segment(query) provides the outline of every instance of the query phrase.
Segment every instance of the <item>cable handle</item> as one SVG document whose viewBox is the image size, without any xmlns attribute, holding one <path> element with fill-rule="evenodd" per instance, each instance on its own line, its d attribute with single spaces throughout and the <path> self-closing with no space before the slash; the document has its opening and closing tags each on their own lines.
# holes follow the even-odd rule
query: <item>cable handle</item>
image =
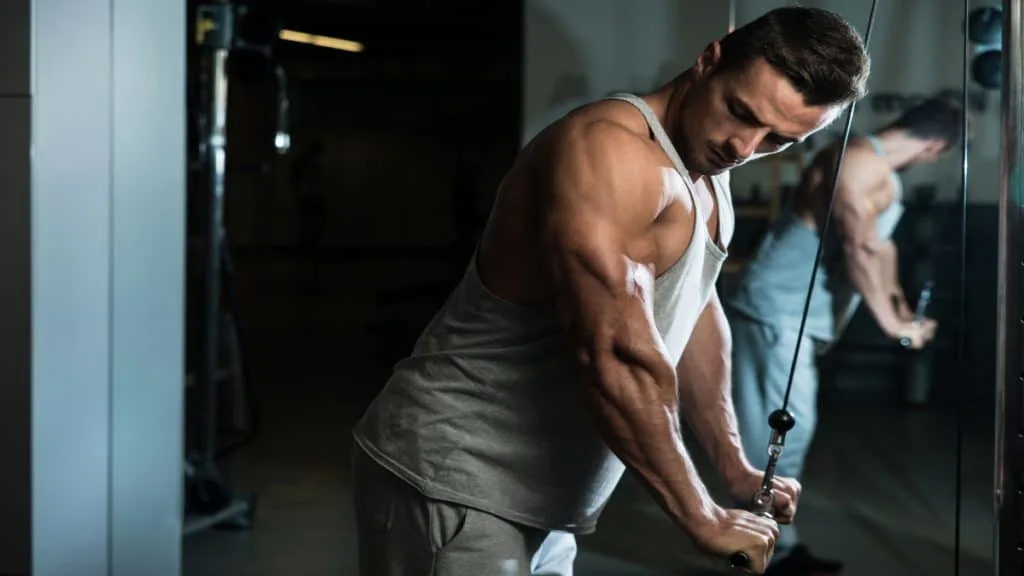
<svg viewBox="0 0 1024 576">
<path fill-rule="evenodd" d="M 772 435 L 768 449 L 769 459 L 762 478 L 761 486 L 751 499 L 750 512 L 759 516 L 774 520 L 773 514 L 775 499 L 773 484 L 779 459 L 783 453 L 786 435 L 796 424 L 794 416 L 785 409 L 777 409 L 769 416 L 769 424 L 772 429 Z M 752 565 L 751 559 L 747 553 L 742 551 L 736 551 L 729 556 L 729 566 L 736 569 L 749 570 Z"/>
<path fill-rule="evenodd" d="M 752 566 L 752 562 L 747 552 L 739 551 L 729 555 L 729 564 L 731 568 L 745 570 L 749 570 Z M 767 505 L 765 510 L 751 510 L 751 512 L 763 517 L 774 520 L 774 517 L 771 511 L 774 501 L 774 493 L 770 491 L 766 492 L 762 490 L 755 497 L 755 501 L 763 496 L 766 497 L 765 501 Z"/>
<path fill-rule="evenodd" d="M 915 322 L 919 323 L 923 321 L 931 300 L 933 283 L 930 281 L 924 284 L 919 295 L 916 306 L 914 318 Z M 908 348 L 911 344 L 911 339 L 907 337 L 902 337 L 899 344 L 904 348 Z"/>
</svg>

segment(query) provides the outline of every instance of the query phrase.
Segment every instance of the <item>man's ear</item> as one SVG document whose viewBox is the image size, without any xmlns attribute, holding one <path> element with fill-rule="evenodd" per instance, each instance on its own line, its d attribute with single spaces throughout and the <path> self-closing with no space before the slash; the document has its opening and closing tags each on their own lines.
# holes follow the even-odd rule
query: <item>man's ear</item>
<svg viewBox="0 0 1024 576">
<path fill-rule="evenodd" d="M 721 58 L 721 44 L 717 41 L 713 41 L 699 55 L 695 64 L 694 68 L 699 77 L 707 77 L 715 70 Z"/>
</svg>

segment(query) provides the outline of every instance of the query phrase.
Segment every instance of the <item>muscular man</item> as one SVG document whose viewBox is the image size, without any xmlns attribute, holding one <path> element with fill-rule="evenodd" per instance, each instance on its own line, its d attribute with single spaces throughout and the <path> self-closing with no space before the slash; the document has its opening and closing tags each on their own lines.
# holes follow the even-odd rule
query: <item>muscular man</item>
<svg viewBox="0 0 1024 576">
<path fill-rule="evenodd" d="M 839 175 L 832 217 L 821 269 L 817 276 L 788 409 L 796 418 L 796 427 L 787 435 L 785 451 L 778 467 L 780 474 L 799 478 L 815 428 L 818 379 L 814 359 L 815 353 L 837 338 L 859 304 L 863 302 L 883 332 L 895 340 L 908 339 L 912 348 L 922 348 L 932 337 L 937 324 L 929 318 L 917 323 L 897 279 L 897 250 L 890 237 L 902 213 L 900 171 L 932 162 L 960 141 L 961 110 L 954 102 L 934 97 L 907 110 L 899 119 L 870 136 L 851 138 Z M 756 467 L 767 463 L 768 416 L 783 403 L 821 228 L 826 213 L 841 141 L 820 150 L 805 171 L 790 206 L 785 206 L 736 286 L 735 293 L 723 298 L 733 335 L 733 379 L 735 407 L 747 456 Z M 805 574 L 840 571 L 842 564 L 817 560 L 798 541 L 794 525 L 784 527 L 776 548 L 776 562 L 768 574 Z"/>
<path fill-rule="evenodd" d="M 848 22 L 827 11 L 795 7 L 775 10 L 707 47 L 692 67 L 658 91 L 641 97 L 622 95 L 583 106 L 548 127 L 526 146 L 504 179 L 477 252 L 461 282 L 355 428 L 354 483 L 363 576 L 571 574 L 576 550 L 574 535 L 592 532 L 611 493 L 628 467 L 683 532 L 710 554 L 748 553 L 754 573 L 762 573 L 771 556 L 778 528 L 773 521 L 714 503 L 682 443 L 680 417 L 685 418 L 736 497 L 751 497 L 762 477 L 744 456 L 731 401 L 729 331 L 714 287 L 734 226 L 727 170 L 754 157 L 777 152 L 823 128 L 864 91 L 869 61 L 861 38 Z M 784 478 L 777 483 L 776 519 L 788 523 L 795 513 L 800 485 Z"/>
</svg>

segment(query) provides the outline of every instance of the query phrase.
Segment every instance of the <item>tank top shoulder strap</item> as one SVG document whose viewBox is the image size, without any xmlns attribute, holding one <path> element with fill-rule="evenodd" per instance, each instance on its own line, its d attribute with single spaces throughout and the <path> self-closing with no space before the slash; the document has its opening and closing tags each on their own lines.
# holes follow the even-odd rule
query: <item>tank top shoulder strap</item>
<svg viewBox="0 0 1024 576">
<path fill-rule="evenodd" d="M 630 93 L 614 93 L 604 98 L 608 100 L 619 100 L 631 104 L 641 112 L 651 132 L 685 182 L 689 193 L 702 223 L 705 219 L 696 196 L 696 189 L 682 160 L 661 123 L 651 108 L 642 98 Z M 719 227 L 720 235 L 725 232 L 724 238 L 731 238 L 731 211 L 728 214 L 728 218 L 724 217 L 722 213 L 723 209 L 731 210 L 731 201 L 726 191 L 728 187 L 722 176 L 711 176 L 712 191 L 719 207 Z M 729 230 L 723 230 L 722 222 L 728 220 Z M 700 225 L 699 230 L 706 233 L 706 228 Z M 708 241 L 709 246 L 713 246 L 714 242 Z"/>
<path fill-rule="evenodd" d="M 877 155 L 884 156 L 884 152 L 880 143 L 877 138 L 873 135 L 867 135 L 863 137 L 869 144 Z"/>
<path fill-rule="evenodd" d="M 898 173 L 891 170 L 890 177 L 893 182 L 894 189 L 897 203 L 901 201 L 903 192 L 902 182 Z M 873 135 L 868 135 L 864 137 L 878 156 L 885 156 L 885 153 L 877 137 Z"/>
<path fill-rule="evenodd" d="M 685 177 L 687 173 L 685 166 L 671 142 L 662 125 L 648 104 L 642 99 L 635 95 L 627 93 L 615 93 L 605 98 L 611 100 L 618 100 L 626 102 L 637 108 L 643 116 L 655 139 L 668 156 L 679 173 Z"/>
<path fill-rule="evenodd" d="M 615 93 L 605 98 L 607 99 L 624 101 L 632 105 L 640 111 L 644 118 L 655 139 L 671 161 L 673 165 L 683 179 L 696 209 L 701 216 L 700 221 L 704 221 L 705 217 L 702 213 L 696 197 L 696 191 L 686 168 L 663 126 L 647 103 L 641 98 L 635 95 L 627 93 Z M 722 187 L 721 182 L 715 181 L 716 176 L 713 180 L 713 192 L 718 200 L 722 200 L 718 195 Z"/>
</svg>

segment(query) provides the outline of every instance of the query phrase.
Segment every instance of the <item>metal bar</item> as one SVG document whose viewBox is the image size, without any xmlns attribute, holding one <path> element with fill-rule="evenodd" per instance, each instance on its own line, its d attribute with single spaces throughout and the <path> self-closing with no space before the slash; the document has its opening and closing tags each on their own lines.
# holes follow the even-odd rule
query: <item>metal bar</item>
<svg viewBox="0 0 1024 576">
<path fill-rule="evenodd" d="M 994 483 L 994 498 L 996 522 L 994 565 L 999 576 L 1021 575 L 1024 570 L 1024 534 L 1022 530 L 1024 476 L 1022 472 L 1024 441 L 1021 400 L 1022 370 L 1020 283 L 1022 268 L 1020 239 L 1021 211 L 1020 192 L 1024 152 L 1021 141 L 1024 134 L 1024 75 L 1022 71 L 1022 23 L 1022 0 L 1003 0 L 1003 7 L 1002 152 L 999 195 L 996 365 L 996 459 Z"/>
<path fill-rule="evenodd" d="M 226 159 L 226 134 L 228 87 L 227 72 L 228 49 L 224 47 L 212 51 L 212 91 L 209 114 L 209 139 L 207 145 L 209 157 L 209 204 L 207 214 L 207 244 L 204 254 L 205 265 L 204 280 L 203 339 L 201 349 L 201 363 L 198 369 L 201 384 L 200 431 L 202 457 L 211 463 L 216 457 L 218 385 L 213 378 L 219 368 L 221 277 L 220 246 L 223 241 L 223 205 Z"/>
<path fill-rule="evenodd" d="M 212 514 L 207 515 L 191 514 L 185 516 L 183 523 L 183 536 L 187 536 L 204 530 L 231 523 L 239 518 L 243 518 L 242 523 L 246 522 L 245 517 L 250 513 L 252 505 L 249 501 L 237 499 L 232 501 L 222 509 Z"/>
<path fill-rule="evenodd" d="M 730 33 L 735 30 L 736 14 L 736 4 L 737 0 L 729 0 L 728 5 L 728 32 Z"/>
<path fill-rule="evenodd" d="M 956 340 L 958 374 L 961 382 L 967 380 L 966 360 L 965 356 L 967 313 L 966 307 L 967 289 L 967 266 L 969 154 L 968 136 L 969 132 L 969 77 L 971 49 L 968 36 L 965 30 L 962 48 L 962 81 L 961 104 L 962 108 L 961 141 L 961 215 L 960 238 L 959 327 Z M 955 434 L 956 438 L 955 459 L 955 494 L 954 563 L 953 572 L 954 576 L 960 576 L 962 545 L 963 458 L 963 413 L 964 397 L 963 386 L 956 386 Z M 969 20 L 970 0 L 963 0 L 963 16 L 965 25 Z"/>
</svg>

